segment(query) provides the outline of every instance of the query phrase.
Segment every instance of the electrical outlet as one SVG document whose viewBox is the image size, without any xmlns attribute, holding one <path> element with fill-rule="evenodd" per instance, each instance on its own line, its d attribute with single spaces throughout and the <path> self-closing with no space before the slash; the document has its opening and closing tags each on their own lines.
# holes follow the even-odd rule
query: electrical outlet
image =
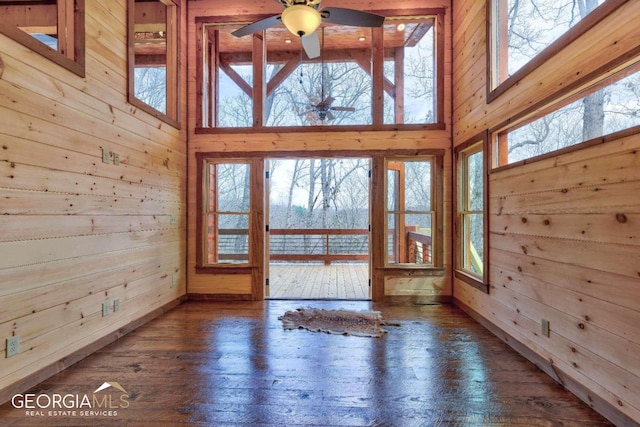
<svg viewBox="0 0 640 427">
<path fill-rule="evenodd" d="M 102 303 L 102 316 L 104 317 L 109 315 L 110 311 L 110 303 L 107 301 L 106 301 Z"/>
<path fill-rule="evenodd" d="M 102 162 L 107 164 L 111 162 L 110 161 L 111 154 L 109 150 L 105 148 L 102 148 Z"/>
<path fill-rule="evenodd" d="M 19 336 L 14 336 L 6 339 L 6 357 L 8 358 L 17 354 L 20 352 L 20 345 Z"/>
<path fill-rule="evenodd" d="M 114 152 L 113 155 L 113 164 L 117 166 L 118 165 L 120 164 L 119 156 L 120 155 Z"/>
<path fill-rule="evenodd" d="M 113 304 L 113 312 L 117 312 L 120 308 L 120 303 L 119 299 L 114 299 Z"/>
<path fill-rule="evenodd" d="M 548 320 L 544 319 L 542 319 L 541 322 L 541 329 L 542 335 L 546 337 L 550 337 L 550 324 Z"/>
<path fill-rule="evenodd" d="M 170 224 L 173 225 L 177 224 L 177 216 L 175 214 L 171 214 L 173 215 L 170 215 Z"/>
<path fill-rule="evenodd" d="M 172 275 L 172 286 L 175 286 L 177 283 L 177 279 L 176 275 Z"/>
</svg>

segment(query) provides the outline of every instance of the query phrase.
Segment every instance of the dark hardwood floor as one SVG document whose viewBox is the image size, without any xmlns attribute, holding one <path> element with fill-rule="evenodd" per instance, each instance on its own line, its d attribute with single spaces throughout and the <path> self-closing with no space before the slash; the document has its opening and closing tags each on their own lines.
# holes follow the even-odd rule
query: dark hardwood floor
<svg viewBox="0 0 640 427">
<path fill-rule="evenodd" d="M 262 303 L 223 303 L 187 302 L 30 390 L 36 395 L 93 395 L 94 391 L 105 382 L 118 382 L 128 395 L 114 387 L 98 392 L 94 396 L 109 396 L 110 417 L 102 413 L 52 417 L 44 410 L 43 416 L 26 416 L 26 409 L 13 409 L 11 402 L 0 407 L 0 426 L 92 425 L 161 426 L 191 425 L 196 426 L 294 426 L 298 425 L 337 426 L 609 426 L 608 422 L 454 306 L 446 305 L 403 307 L 373 305 L 389 320 L 399 321 L 400 327 L 387 327 L 389 333 L 384 338 L 365 338 L 283 329 L 278 317 L 288 310 L 302 306 L 369 309 L 372 303 L 353 301 L 269 301 Z M 107 400 L 100 400 L 101 410 L 91 409 L 97 412 L 106 412 Z"/>
</svg>

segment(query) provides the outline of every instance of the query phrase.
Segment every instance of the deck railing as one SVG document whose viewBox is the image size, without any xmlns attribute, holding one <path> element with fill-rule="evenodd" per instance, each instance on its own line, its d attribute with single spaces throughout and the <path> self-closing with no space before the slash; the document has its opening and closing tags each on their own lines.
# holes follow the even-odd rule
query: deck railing
<svg viewBox="0 0 640 427">
<path fill-rule="evenodd" d="M 369 231 L 365 229 L 270 229 L 269 234 L 269 259 L 273 261 L 323 261 L 327 265 L 334 261 L 369 261 Z M 247 261 L 248 257 L 248 229 L 220 229 L 218 247 L 220 251 L 219 256 L 220 261 L 237 262 Z M 413 231 L 407 231 L 405 240 L 406 262 L 413 264 L 432 264 L 432 241 L 431 236 Z M 389 254 L 390 259 L 397 259 L 393 254 Z"/>
<path fill-rule="evenodd" d="M 369 259 L 368 229 L 271 229 L 269 233 L 270 237 L 269 247 L 271 260 L 278 261 L 323 261 L 327 266 L 333 261 L 365 261 Z"/>
</svg>

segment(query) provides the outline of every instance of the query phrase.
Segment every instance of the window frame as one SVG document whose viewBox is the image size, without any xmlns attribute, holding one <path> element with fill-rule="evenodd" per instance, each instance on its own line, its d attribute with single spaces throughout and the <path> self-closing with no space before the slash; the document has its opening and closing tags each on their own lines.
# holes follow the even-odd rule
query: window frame
<svg viewBox="0 0 640 427">
<path fill-rule="evenodd" d="M 57 0 L 56 4 L 58 19 L 70 24 L 70 33 L 74 34 L 71 38 L 63 37 L 58 38 L 59 45 L 57 50 L 53 49 L 11 23 L 4 22 L 0 21 L 0 33 L 19 43 L 64 68 L 81 77 L 85 77 L 85 0 Z M 67 24 L 64 29 L 69 28 Z"/>
<path fill-rule="evenodd" d="M 575 84 L 567 87 L 567 92 L 553 100 L 540 105 L 536 104 L 519 114 L 490 129 L 488 133 L 488 145 L 490 157 L 488 166 L 490 170 L 502 170 L 534 162 L 556 156 L 560 154 L 578 150 L 601 142 L 613 136 L 633 132 L 640 126 L 634 126 L 603 135 L 527 158 L 509 163 L 508 158 L 508 136 L 509 132 L 516 130 L 547 115 L 551 114 L 565 106 L 584 98 L 590 94 L 599 90 L 619 80 L 624 79 L 627 75 L 640 72 L 640 55 L 631 58 L 611 69 L 605 74 L 597 76 L 589 75 Z"/>
<path fill-rule="evenodd" d="M 384 206 L 382 210 L 384 217 L 383 225 L 384 245 L 383 251 L 384 269 L 390 269 L 408 270 L 415 269 L 440 271 L 443 265 L 443 227 L 444 223 L 443 212 L 443 156 L 435 154 L 419 154 L 414 156 L 385 156 L 382 163 L 383 171 Z M 431 233 L 431 264 L 395 263 L 389 263 L 389 228 L 388 219 L 390 214 L 395 213 L 389 211 L 388 174 L 390 162 L 419 162 L 426 161 L 431 162 L 431 211 L 417 211 L 397 210 L 401 212 L 415 214 L 423 214 L 428 213 L 432 214 Z"/>
<path fill-rule="evenodd" d="M 246 156 L 242 154 L 232 155 L 220 155 L 216 153 L 197 153 L 197 189 L 196 206 L 197 210 L 196 227 L 196 274 L 250 274 L 261 265 L 263 254 L 259 243 L 262 238 L 263 225 L 263 211 L 262 203 L 263 191 L 259 188 L 260 178 L 265 169 L 264 162 L 260 157 Z M 239 163 L 248 164 L 250 169 L 250 183 L 249 212 L 248 263 L 220 263 L 208 264 L 205 250 L 207 234 L 207 223 L 206 219 L 208 198 L 207 193 L 209 186 L 207 168 L 208 164 L 220 164 Z"/>
<path fill-rule="evenodd" d="M 135 0 L 127 0 L 127 44 L 128 48 L 127 63 L 127 99 L 128 103 L 178 129 L 181 129 L 180 117 L 181 113 L 180 104 L 181 70 L 179 57 L 180 53 L 180 40 L 181 0 L 156 0 L 167 7 L 167 12 L 166 81 L 166 114 L 160 111 L 135 96 Z"/>
<path fill-rule="evenodd" d="M 196 28 L 196 121 L 195 134 L 246 133 L 261 133 L 266 131 L 279 133 L 296 132 L 389 130 L 444 130 L 446 126 L 444 91 L 445 54 L 444 49 L 446 8 L 422 8 L 421 9 L 393 10 L 375 10 L 371 12 L 391 18 L 404 19 L 402 18 L 428 17 L 433 18 L 434 24 L 435 98 L 435 113 L 437 117 L 434 123 L 422 124 L 384 124 L 383 109 L 384 95 L 383 49 L 372 48 L 372 124 L 367 125 L 305 126 L 265 126 L 262 109 L 263 98 L 253 101 L 252 127 L 238 127 L 226 128 L 210 126 L 204 127 L 203 121 L 215 122 L 215 106 L 209 108 L 208 114 L 213 114 L 213 120 L 202 116 L 208 113 L 204 111 L 203 100 L 216 100 L 216 94 L 205 94 L 203 86 L 204 82 L 205 52 L 203 52 L 206 42 L 203 38 L 203 27 L 210 25 L 220 26 L 246 24 L 272 15 L 228 16 L 199 16 L 195 18 Z M 264 97 L 267 83 L 263 74 L 266 63 L 266 37 L 256 34 L 253 39 L 254 84 L 252 88 L 254 96 Z M 372 39 L 383 43 L 382 28 L 373 28 Z M 208 89 L 216 85 L 209 84 Z M 380 95 L 377 101 L 376 92 Z"/>
<path fill-rule="evenodd" d="M 212 188 L 209 172 L 211 166 L 235 164 L 233 165 L 247 165 L 250 177 L 254 171 L 251 165 L 251 161 L 247 159 L 210 158 L 204 160 L 203 169 L 202 194 L 202 207 L 201 214 L 203 218 L 203 226 L 201 230 L 201 234 L 202 256 L 200 264 L 207 267 L 214 267 L 218 266 L 227 267 L 246 267 L 252 265 L 251 237 L 250 232 L 252 225 L 252 217 L 251 213 L 253 209 L 252 200 L 253 191 L 249 185 L 249 202 L 248 211 L 244 212 L 221 211 L 217 209 L 210 209 L 211 201 L 210 195 L 215 197 L 214 206 L 217 205 L 218 195 L 216 189 Z M 246 215 L 247 219 L 247 229 L 248 237 L 247 258 L 247 262 L 209 262 L 207 257 L 209 246 L 207 243 L 209 239 L 209 234 L 207 230 L 208 219 L 210 215 L 217 216 L 222 215 Z M 218 245 L 216 239 L 218 228 L 213 230 L 214 244 L 213 253 L 218 254 Z M 215 184 L 217 186 L 218 181 L 216 179 Z"/>
<path fill-rule="evenodd" d="M 509 0 L 486 0 L 486 32 L 487 36 L 486 51 L 487 70 L 486 81 L 486 97 L 488 105 L 548 60 L 586 33 L 599 22 L 604 19 L 629 0 L 607 0 L 555 40 L 525 64 L 512 75 L 501 79 L 499 75 L 507 72 L 508 62 L 503 61 L 498 64 L 499 50 L 506 50 L 508 55 L 508 45 L 497 46 L 502 42 L 499 36 L 500 30 L 499 25 L 506 25 L 506 7 L 496 7 L 496 3 L 503 3 Z"/>
<path fill-rule="evenodd" d="M 457 193 L 454 199 L 454 205 L 455 219 L 454 223 L 455 231 L 454 274 L 456 278 L 488 294 L 489 290 L 489 210 L 489 153 L 488 132 L 484 131 L 455 147 L 454 151 L 455 179 Z M 478 153 L 483 153 L 482 165 L 483 187 L 483 207 L 482 211 L 483 221 L 483 245 L 482 274 L 475 273 L 463 267 L 465 257 L 464 226 L 465 215 L 477 214 L 477 211 L 469 211 L 464 208 L 467 204 L 468 198 L 468 191 L 466 161 L 470 156 Z"/>
</svg>

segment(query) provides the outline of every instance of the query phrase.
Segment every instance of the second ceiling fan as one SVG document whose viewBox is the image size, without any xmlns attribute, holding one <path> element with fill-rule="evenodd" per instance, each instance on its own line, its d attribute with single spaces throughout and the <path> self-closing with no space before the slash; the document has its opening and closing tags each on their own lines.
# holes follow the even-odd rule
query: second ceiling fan
<svg viewBox="0 0 640 427">
<path fill-rule="evenodd" d="M 232 32 L 233 36 L 240 37 L 270 28 L 283 23 L 291 33 L 301 38 L 302 45 L 309 59 L 317 58 L 320 54 L 320 44 L 316 29 L 324 22 L 333 24 L 363 27 L 382 27 L 385 17 L 375 14 L 351 9 L 330 7 L 318 11 L 321 0 L 275 0 L 285 7 L 282 14 L 263 19 L 252 23 Z"/>
</svg>

